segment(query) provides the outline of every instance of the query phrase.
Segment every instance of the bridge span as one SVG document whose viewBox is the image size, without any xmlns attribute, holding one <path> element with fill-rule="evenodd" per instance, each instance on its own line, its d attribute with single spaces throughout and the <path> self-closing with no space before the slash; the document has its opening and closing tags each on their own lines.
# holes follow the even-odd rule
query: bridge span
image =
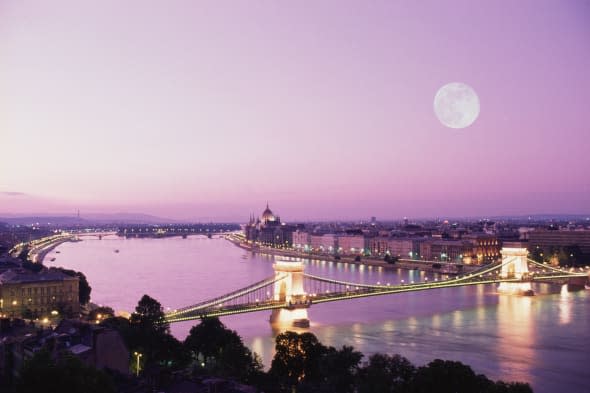
<svg viewBox="0 0 590 393">
<path fill-rule="evenodd" d="M 502 262 L 487 266 L 467 274 L 443 279 L 437 279 L 391 285 L 379 283 L 375 285 L 341 281 L 304 273 L 304 263 L 279 260 L 273 265 L 275 272 L 273 276 L 227 294 L 168 312 L 165 317 L 171 323 L 244 313 L 271 310 L 270 323 L 290 324 L 301 327 L 309 326 L 307 309 L 314 304 L 368 297 L 453 287 L 487 284 L 498 284 L 498 292 L 525 295 L 533 295 L 532 282 L 550 282 L 583 286 L 588 280 L 588 271 L 572 271 L 550 266 L 528 259 L 526 248 L 514 247 L 505 247 L 502 251 Z"/>
</svg>

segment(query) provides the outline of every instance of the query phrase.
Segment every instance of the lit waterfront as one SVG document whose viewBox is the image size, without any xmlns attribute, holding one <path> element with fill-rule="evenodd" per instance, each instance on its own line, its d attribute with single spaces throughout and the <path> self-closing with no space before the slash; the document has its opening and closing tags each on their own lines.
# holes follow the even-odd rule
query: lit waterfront
<svg viewBox="0 0 590 393">
<path fill-rule="evenodd" d="M 589 361 L 590 296 L 587 291 L 575 293 L 560 292 L 559 288 L 539 284 L 536 292 L 554 294 L 531 297 L 498 296 L 492 285 L 452 288 L 316 305 L 310 307 L 311 330 L 324 344 L 336 346 L 351 345 L 366 354 L 377 352 L 400 353 L 419 365 L 435 358 L 460 360 L 492 378 L 530 382 L 536 392 L 549 392 L 564 388 L 569 391 L 583 391 L 587 381 L 582 370 Z M 253 256 L 224 240 L 201 237 L 159 239 L 124 239 L 114 238 L 62 244 L 50 256 L 58 258 L 53 264 L 84 271 L 93 289 L 92 302 L 109 305 L 118 310 L 132 311 L 140 297 L 146 293 L 156 298 L 167 308 L 181 307 L 225 293 L 272 275 L 272 257 Z M 353 282 L 378 283 L 418 280 L 427 276 L 419 272 L 366 267 L 334 262 L 313 261 L 305 268 L 309 273 Z M 222 318 L 224 323 L 239 333 L 253 350 L 262 355 L 265 365 L 269 365 L 274 344 L 272 331 L 268 321 L 270 311 Z M 172 325 L 173 334 L 182 339 L 196 321 Z"/>
</svg>

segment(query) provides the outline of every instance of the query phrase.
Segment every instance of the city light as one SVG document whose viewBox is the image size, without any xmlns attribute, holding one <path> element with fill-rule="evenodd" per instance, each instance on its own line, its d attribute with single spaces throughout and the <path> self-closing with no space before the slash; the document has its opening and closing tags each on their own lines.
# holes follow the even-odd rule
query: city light
<svg viewBox="0 0 590 393">
<path fill-rule="evenodd" d="M 140 369 L 140 359 L 143 355 L 142 354 L 138 352 L 134 352 L 134 354 L 136 358 L 136 377 L 140 376 L 139 375 Z"/>
</svg>

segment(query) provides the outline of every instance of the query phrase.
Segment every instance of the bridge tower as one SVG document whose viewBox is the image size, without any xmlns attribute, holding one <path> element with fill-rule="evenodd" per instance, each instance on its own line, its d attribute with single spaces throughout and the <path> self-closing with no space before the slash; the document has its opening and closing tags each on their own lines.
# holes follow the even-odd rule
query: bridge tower
<svg viewBox="0 0 590 393">
<path fill-rule="evenodd" d="M 285 307 L 280 309 L 273 310 L 270 319 L 271 324 L 282 325 L 288 325 L 296 327 L 309 327 L 309 321 L 307 311 L 309 305 L 309 301 L 303 287 L 304 269 L 304 262 L 296 261 L 277 260 L 273 266 L 277 280 L 274 285 L 273 300 L 280 301 L 285 303 Z"/>
<path fill-rule="evenodd" d="M 528 256 L 528 249 L 519 242 L 505 242 L 501 251 L 502 259 L 502 266 L 500 274 L 500 278 L 512 278 L 520 280 L 527 277 L 529 273 L 527 260 Z M 530 282 L 501 282 L 497 290 L 502 293 L 532 295 L 534 294 Z"/>
</svg>

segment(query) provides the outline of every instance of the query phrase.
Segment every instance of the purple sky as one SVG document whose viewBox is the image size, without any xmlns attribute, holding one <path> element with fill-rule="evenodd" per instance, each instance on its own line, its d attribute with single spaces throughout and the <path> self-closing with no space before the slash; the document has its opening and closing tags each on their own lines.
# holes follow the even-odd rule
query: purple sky
<svg viewBox="0 0 590 393">
<path fill-rule="evenodd" d="M 141 212 L 179 219 L 246 220 L 251 211 L 259 215 L 267 201 L 283 219 L 382 218 L 547 213 L 590 213 L 590 2 L 586 1 L 340 1 L 288 2 L 254 1 L 13 1 L 0 1 L 0 213 L 40 213 Z M 433 98 L 439 87 L 450 82 L 463 82 L 475 88 L 481 103 L 481 114 L 472 126 L 458 131 L 444 127 L 433 114 Z"/>
</svg>

